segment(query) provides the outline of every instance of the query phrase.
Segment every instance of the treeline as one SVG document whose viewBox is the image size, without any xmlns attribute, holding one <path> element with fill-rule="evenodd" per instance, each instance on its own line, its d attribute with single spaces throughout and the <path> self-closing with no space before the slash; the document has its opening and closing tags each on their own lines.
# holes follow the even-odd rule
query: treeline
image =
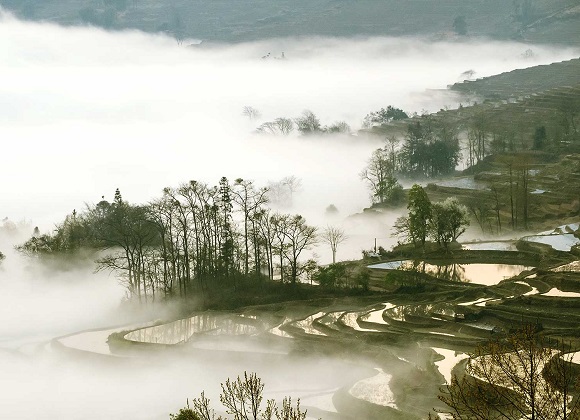
<svg viewBox="0 0 580 420">
<path fill-rule="evenodd" d="M 442 202 L 431 203 L 424 189 L 420 185 L 414 184 L 410 190 L 408 196 L 408 215 L 400 217 L 396 220 L 394 227 L 396 236 L 400 237 L 407 243 L 412 243 L 416 246 L 424 247 L 428 238 L 447 251 L 450 244 L 458 239 L 465 231 L 469 223 L 467 208 L 459 203 L 455 198 L 448 198 Z"/>
<path fill-rule="evenodd" d="M 400 204 L 405 200 L 402 188 L 397 178 L 402 177 L 412 179 L 431 178 L 453 174 L 461 156 L 457 129 L 450 124 L 424 116 L 420 121 L 410 121 L 407 126 L 407 132 L 402 142 L 394 137 L 389 137 L 385 146 L 374 151 L 367 165 L 361 173 L 361 178 L 366 181 L 370 189 L 373 203 L 382 203 Z"/>
<path fill-rule="evenodd" d="M 303 136 L 331 134 L 351 134 L 351 127 L 344 121 L 337 121 L 329 125 L 323 125 L 318 117 L 311 110 L 304 110 L 300 117 L 292 118 L 280 117 L 273 120 L 262 123 L 256 130 L 258 133 L 274 135 L 288 135 L 296 130 Z M 251 119 L 256 119 L 260 117 L 260 112 L 254 108 L 250 107 L 244 107 L 242 114 Z"/>
<path fill-rule="evenodd" d="M 268 208 L 267 188 L 258 188 L 252 181 L 240 179 L 230 182 L 224 176 L 215 187 L 194 180 L 175 188 L 165 188 L 161 197 L 145 205 L 133 205 L 124 200 L 118 189 L 112 202 L 103 200 L 80 213 L 74 212 L 65 219 L 52 234 L 36 235 L 17 248 L 24 253 L 35 255 L 72 253 L 82 249 L 107 250 L 104 257 L 97 259 L 98 268 L 116 271 L 123 280 L 130 295 L 141 300 L 154 299 L 159 295 L 173 295 L 186 296 L 194 292 L 202 295 L 214 285 L 236 289 L 246 281 L 272 279 L 279 273 L 280 280 L 295 284 L 307 266 L 299 260 L 303 251 L 318 241 L 317 228 L 308 225 L 302 216 L 277 213 Z"/>
<path fill-rule="evenodd" d="M 263 123 L 255 130 L 259 133 L 275 135 L 288 135 L 296 130 L 302 135 L 347 134 L 351 133 L 351 127 L 344 121 L 336 121 L 329 125 L 323 125 L 317 115 L 309 110 L 304 110 L 300 116 L 293 118 L 281 117 Z M 362 124 L 362 128 L 370 128 L 387 124 L 397 120 L 403 120 L 410 117 L 402 110 L 389 105 L 387 108 L 382 108 L 377 111 L 371 112 L 364 117 Z M 257 109 L 250 106 L 244 106 L 242 112 L 243 115 L 251 120 L 255 120 L 261 118 L 261 113 Z"/>
</svg>

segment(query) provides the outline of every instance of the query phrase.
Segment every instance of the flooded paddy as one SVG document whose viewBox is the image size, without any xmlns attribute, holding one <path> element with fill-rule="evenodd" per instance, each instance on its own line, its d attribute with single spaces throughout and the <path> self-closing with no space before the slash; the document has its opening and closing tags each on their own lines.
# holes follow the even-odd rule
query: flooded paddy
<svg viewBox="0 0 580 420">
<path fill-rule="evenodd" d="M 563 225 L 551 230 L 541 232 L 535 235 L 527 236 L 521 239 L 527 241 L 540 243 L 551 246 L 555 250 L 569 252 L 573 246 L 580 244 L 580 238 L 576 235 L 579 229 L 580 225 L 579 223 L 572 223 L 570 224 Z"/>
<path fill-rule="evenodd" d="M 183 384 L 180 399 L 168 398 L 167 413 L 182 405 L 185 397 L 195 396 L 195 392 L 204 389 L 216 400 L 220 381 L 242 373 L 240 366 L 245 370 L 256 371 L 266 383 L 266 398 L 279 398 L 287 394 L 301 399 L 301 405 L 309 410 L 309 418 L 342 418 L 345 405 L 353 403 L 349 398 L 387 410 L 379 414 L 368 414 L 360 418 L 378 419 L 387 418 L 396 411 L 414 420 L 423 418 L 414 414 L 416 410 L 427 412 L 437 401 L 427 399 L 424 407 L 410 407 L 407 401 L 400 400 L 402 384 L 416 376 L 426 376 L 432 385 L 431 393 L 435 397 L 439 386 L 450 382 L 455 367 L 462 368 L 461 362 L 468 357 L 465 348 L 466 342 L 473 345 L 501 330 L 509 328 L 510 323 L 493 318 L 480 318 L 480 310 L 494 311 L 513 298 L 537 293 L 537 289 L 525 281 L 515 280 L 510 291 L 518 292 L 507 296 L 505 283 L 487 286 L 476 293 L 466 293 L 462 282 L 456 282 L 459 292 L 420 301 L 410 296 L 377 297 L 377 302 L 355 299 L 340 309 L 333 307 L 310 310 L 299 303 L 281 306 L 274 312 L 257 310 L 235 313 L 209 311 L 161 324 L 127 326 L 82 332 L 59 338 L 59 342 L 68 349 L 81 350 L 78 354 L 94 353 L 133 363 L 148 363 L 152 359 L 157 369 L 167 364 L 167 372 L 160 375 L 161 381 L 170 381 L 169 374 Z M 542 295 L 548 297 L 577 296 L 554 287 Z M 109 335 L 130 329 L 124 336 L 115 337 L 116 346 L 109 347 Z M 162 348 L 155 351 L 155 359 L 150 358 L 150 344 L 164 344 Z M 131 353 L 123 351 L 123 342 L 131 343 Z M 509 274 L 520 271 L 520 267 L 508 266 Z M 215 377 L 214 386 L 206 380 Z M 464 314 L 466 319 L 458 318 L 457 314 Z M 159 414 L 155 419 L 167 418 Z M 174 347 L 177 352 L 165 350 Z"/>
<path fill-rule="evenodd" d="M 466 250 L 479 250 L 502 251 L 517 251 L 517 247 L 513 241 L 493 241 L 489 242 L 477 242 L 463 243 L 462 248 Z"/>
<path fill-rule="evenodd" d="M 523 240 L 540 243 L 551 246 L 554 249 L 560 251 L 570 251 L 573 246 L 580 244 L 580 239 L 575 236 L 576 235 L 569 233 L 564 234 L 558 234 L 540 235 L 530 236 L 523 238 Z"/>
<path fill-rule="evenodd" d="M 556 288 L 552 288 L 548 292 L 541 294 L 544 296 L 564 297 L 573 298 L 580 298 L 580 293 L 576 292 L 572 292 L 562 291 Z"/>
<path fill-rule="evenodd" d="M 377 373 L 373 376 L 359 381 L 348 391 L 353 397 L 378 405 L 395 408 L 396 410 L 397 407 L 393 393 L 390 387 L 392 376 L 385 372 L 380 368 L 376 368 Z"/>
<path fill-rule="evenodd" d="M 573 363 L 578 364 L 580 365 L 580 352 L 575 352 L 574 354 L 573 352 L 571 359 L 570 359 Z"/>
<path fill-rule="evenodd" d="M 474 190 L 484 190 L 489 189 L 488 185 L 484 182 L 476 180 L 471 176 L 465 177 L 460 177 L 443 180 L 434 182 L 435 185 L 445 187 L 450 187 L 463 189 Z"/>
<path fill-rule="evenodd" d="M 212 315 L 197 315 L 189 318 L 182 319 L 169 323 L 135 330 L 125 335 L 125 339 L 131 341 L 156 344 L 166 344 L 171 345 L 185 342 L 189 340 L 194 334 L 214 330 L 220 325 L 219 319 Z"/>
<path fill-rule="evenodd" d="M 345 325 L 357 331 L 370 332 L 381 332 L 381 330 L 363 327 L 358 324 L 358 318 L 365 313 L 355 312 L 350 312 L 344 314 L 340 319 Z"/>
<path fill-rule="evenodd" d="M 312 315 L 302 320 L 296 321 L 293 325 L 303 330 L 306 334 L 313 335 L 322 336 L 326 336 L 326 334 L 322 332 L 317 329 L 312 325 L 314 321 L 319 319 L 326 315 L 324 312 L 319 312 Z"/>
<path fill-rule="evenodd" d="M 187 56 L 177 50 L 173 39 L 144 36 L 133 32 L 110 34 L 88 28 L 59 29 L 43 24 L 37 27 L 40 35 L 26 38 L 24 29 L 9 20 L 4 26 L 11 31 L 5 45 L 28 44 L 21 48 L 7 48 L 18 55 L 2 61 L 16 84 L 8 84 L 4 138 L 14 139 L 2 173 L 11 180 L 25 167 L 42 176 L 20 176 L 21 182 L 6 182 L 4 217 L 34 219 L 42 229 L 49 229 L 76 206 L 110 196 L 117 186 L 131 203 L 144 203 L 160 195 L 162 188 L 193 179 L 213 183 L 222 176 L 251 178 L 258 187 L 293 173 L 304 182 L 292 211 L 306 215 L 309 222 L 322 227 L 329 221 L 323 210 L 333 202 L 340 210 L 338 221 L 368 204 L 368 195 L 357 176 L 378 143 L 345 139 L 254 136 L 257 121 L 249 121 L 241 115 L 242 106 L 253 105 L 266 113 L 264 121 L 282 116 L 295 117 L 307 106 L 320 115 L 324 124 L 343 118 L 355 128 L 366 113 L 384 104 L 385 91 L 396 106 L 412 111 L 428 107 L 435 110 L 456 99 L 414 100 L 435 79 L 408 73 L 408 68 L 425 69 L 416 60 L 430 50 L 442 67 L 435 84 L 442 87 L 450 82 L 448 52 L 461 59 L 454 65 L 453 76 L 466 68 L 465 52 L 477 50 L 473 45 L 435 45 L 411 42 L 402 46 L 413 54 L 400 60 L 392 59 L 402 51 L 397 40 L 346 41 L 327 41 L 289 40 L 295 52 L 288 61 L 267 63 L 256 58 L 279 42 L 197 49 Z M 315 418 L 332 412 L 342 416 L 340 394 L 396 411 L 410 419 L 424 419 L 436 400 L 438 388 L 447 378 L 461 351 L 489 336 L 479 335 L 456 315 L 465 315 L 471 325 L 489 320 L 479 308 L 492 293 L 470 293 L 461 283 L 492 285 L 518 270 L 486 274 L 483 265 L 422 266 L 460 284 L 436 293 L 418 290 L 407 294 L 373 294 L 308 302 L 286 302 L 263 311 L 268 314 L 164 311 L 125 317 L 118 308 L 125 292 L 112 277 L 89 285 L 93 273 L 52 273 L 32 267 L 37 263 L 16 261 L 9 254 L 6 263 L 26 268 L 22 272 L 0 271 L 5 304 L 2 312 L 0 372 L 0 419 L 165 419 L 204 389 L 215 404 L 223 381 L 248 371 L 258 373 L 266 385 L 264 398 L 299 397 Z M 349 227 L 349 241 L 338 257 L 359 257 L 362 244 L 368 248 L 379 229 L 385 233 L 396 217 Z M 409 408 L 400 397 L 415 378 L 423 379 L 425 401 Z M 485 307 L 502 328 L 519 318 L 523 310 L 503 311 Z M 394 66 L 409 79 L 395 84 L 402 88 L 393 94 L 393 84 L 380 83 Z M 473 179 L 448 182 L 451 187 L 479 189 Z M 389 419 L 389 411 L 343 417 Z M 499 59 L 516 56 L 521 46 L 509 45 Z M 497 44 L 487 49 L 486 63 L 499 52 Z M 345 68 L 353 74 L 344 90 L 335 87 L 344 84 Z M 91 66 L 103 77 L 100 84 L 85 83 L 95 79 Z M 444 361 L 434 361 L 431 348 L 444 356 Z M 507 70 L 522 62 L 518 59 L 501 66 Z M 142 325 L 140 321 L 161 319 L 162 323 Z M 81 147 L 69 147 L 74 139 L 83 139 Z M 53 80 L 48 91 L 40 86 Z M 296 72 L 308 77 L 294 79 Z"/>
<path fill-rule="evenodd" d="M 445 378 L 445 383 L 450 385 L 451 381 L 452 371 L 455 366 L 461 361 L 469 357 L 467 354 L 443 348 L 434 347 L 431 349 L 443 357 L 443 359 L 438 361 L 434 362 L 442 376 Z"/>
<path fill-rule="evenodd" d="M 88 407 L 96 413 L 103 405 L 114 406 L 116 411 L 99 411 L 108 418 L 117 418 L 120 410 L 130 417 L 134 412 L 131 402 L 116 404 L 120 393 L 134 400 L 137 389 L 146 400 L 133 418 L 162 420 L 204 390 L 219 408 L 219 383 L 248 371 L 256 372 L 266 383 L 264 398 L 280 398 L 287 395 L 300 399 L 312 419 L 387 419 L 396 416 L 412 420 L 421 420 L 438 403 L 436 397 L 440 386 L 450 381 L 452 373 L 460 373 L 467 353 L 479 343 L 507 331 L 530 311 L 534 320 L 540 314 L 546 328 L 575 328 L 580 317 L 574 314 L 574 300 L 580 293 L 562 279 L 575 275 L 576 264 L 562 260 L 540 268 L 530 275 L 501 283 L 502 278 L 519 274 L 527 266 L 498 264 L 426 264 L 407 260 L 371 265 L 385 271 L 419 269 L 453 281 L 437 283 L 437 293 L 422 290 L 409 293 L 369 291 L 366 295 L 289 302 L 224 311 L 193 312 L 182 318 L 151 316 L 125 325 L 103 322 L 100 330 L 88 325 L 69 335 L 53 334 L 54 340 L 27 344 L 0 360 L 0 365 L 7 378 L 35 377 L 28 386 L 38 395 L 54 384 L 35 375 L 40 371 L 45 378 L 59 378 L 56 386 L 64 396 L 48 413 L 55 418 L 81 418 L 86 407 L 73 407 L 82 395 L 98 389 L 97 401 Z M 21 398 L 0 398 L 0 403 L 14 412 L 25 403 L 30 391 L 22 386 L 18 392 Z M 416 402 L 407 390 L 422 383 L 421 398 Z M 348 410 L 358 406 L 369 409 L 358 417 Z M 557 306 L 560 300 L 571 308 L 564 316 Z M 142 323 L 144 319 L 158 319 L 152 323 Z M 39 400 L 46 405 L 51 404 L 48 398 Z M 554 307 L 546 310 L 546 300 Z M 112 377 L 115 382 L 114 390 L 110 385 Z M 40 419 L 44 413 L 34 413 Z M 142 390 L 146 383 L 151 389 Z"/>
<path fill-rule="evenodd" d="M 433 264 L 420 261 L 406 260 L 401 260 L 369 265 L 368 268 L 375 269 L 409 271 L 414 270 L 426 273 L 445 280 L 474 283 L 490 286 L 494 285 L 505 279 L 510 278 L 519 274 L 523 271 L 531 269 L 533 267 L 514 264 L 494 264 L 472 263 L 460 264 L 456 263 L 448 264 Z"/>
<path fill-rule="evenodd" d="M 122 327 L 110 328 L 112 329 L 94 330 L 81 332 L 55 339 L 59 343 L 68 348 L 105 355 L 118 356 L 112 352 L 107 342 L 108 338 L 111 334 L 117 333 L 141 327 L 145 328 L 149 323 L 145 325 L 126 325 Z"/>
<path fill-rule="evenodd" d="M 385 310 L 392 309 L 396 307 L 396 305 L 387 302 L 382 304 L 380 309 L 374 310 L 365 314 L 361 316 L 361 320 L 372 323 L 381 324 L 387 325 L 388 323 L 384 320 L 383 314 Z"/>
<path fill-rule="evenodd" d="M 293 338 L 293 336 L 280 328 L 284 326 L 289 324 L 290 318 L 284 318 L 284 320 L 278 325 L 277 325 L 269 330 L 267 332 L 277 336 L 285 338 Z"/>
</svg>

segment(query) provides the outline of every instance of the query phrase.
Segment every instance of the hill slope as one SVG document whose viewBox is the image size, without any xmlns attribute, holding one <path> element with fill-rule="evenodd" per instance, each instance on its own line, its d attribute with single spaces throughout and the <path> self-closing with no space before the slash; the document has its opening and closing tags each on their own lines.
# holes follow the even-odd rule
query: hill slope
<svg viewBox="0 0 580 420">
<path fill-rule="evenodd" d="M 573 45 L 580 45 L 580 11 L 576 0 L 535 0 L 525 8 L 522 1 L 490 0 L 307 0 L 138 0 L 45 0 L 41 2 L 30 0 L 0 0 L 2 6 L 27 19 L 51 21 L 66 25 L 87 23 L 114 29 L 134 28 L 149 32 L 165 31 L 177 36 L 231 42 L 244 41 L 276 37 L 317 35 L 324 36 L 348 36 L 359 35 L 382 36 L 407 36 L 414 35 L 447 39 L 455 39 L 453 21 L 463 15 L 468 36 L 481 36 L 499 39 L 515 39 Z"/>
</svg>

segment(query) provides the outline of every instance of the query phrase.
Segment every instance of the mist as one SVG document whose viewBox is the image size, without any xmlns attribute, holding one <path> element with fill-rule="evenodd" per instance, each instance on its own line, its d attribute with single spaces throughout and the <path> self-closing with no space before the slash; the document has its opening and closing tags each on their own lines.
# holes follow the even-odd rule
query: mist
<svg viewBox="0 0 580 420">
<path fill-rule="evenodd" d="M 479 77 L 578 56 L 578 50 L 497 41 L 435 42 L 412 38 L 288 38 L 230 45 L 187 40 L 180 46 L 172 38 L 133 31 L 109 32 L 93 28 L 65 28 L 47 23 L 23 22 L 4 12 L 0 16 L 0 69 L 4 82 L 0 87 L 0 136 L 3 142 L 0 176 L 3 180 L 0 218 L 26 222 L 17 236 L 1 236 L 0 250 L 8 256 L 0 268 L 3 303 L 0 307 L 0 418 L 127 418 L 162 419 L 204 389 L 216 400 L 219 382 L 253 368 L 265 379 L 267 392 L 290 393 L 295 390 L 322 390 L 344 385 L 370 367 L 344 368 L 344 362 L 327 357 L 281 360 L 269 355 L 257 360 L 223 358 L 210 362 L 178 354 L 112 366 L 85 355 L 64 356 L 51 350 L 48 340 L 74 332 L 169 316 L 169 312 L 131 313 L 120 307 L 125 291 L 108 273 L 95 273 L 91 261 L 52 270 L 16 253 L 11 247 L 30 236 L 35 225 L 47 233 L 68 214 L 102 198 L 111 200 L 116 187 L 130 203 L 145 203 L 161 195 L 162 188 L 193 180 L 216 184 L 220 177 L 252 179 L 261 187 L 290 175 L 301 179 L 303 185 L 286 211 L 305 215 L 309 223 L 322 227 L 329 223 L 344 226 L 350 239 L 338 249 L 338 259 L 359 258 L 361 248 L 371 249 L 374 237 L 385 248 L 394 241 L 387 232 L 397 214 L 345 219 L 370 205 L 369 193 L 358 175 L 372 152 L 383 143 L 354 135 L 333 137 L 268 136 L 254 132 L 261 123 L 280 117 L 297 118 L 305 108 L 313 111 L 325 126 L 344 119 L 356 132 L 367 113 L 391 105 L 412 113 L 457 106 L 463 99 L 443 90 L 470 69 Z M 252 121 L 242 115 L 243 106 L 252 106 L 261 112 L 261 118 Z M 330 250 L 321 245 L 313 251 L 324 264 L 329 262 Z M 324 212 L 333 203 L 340 213 L 331 219 Z M 523 57 L 528 48 L 535 52 L 532 58 Z"/>
<path fill-rule="evenodd" d="M 172 38 L 129 31 L 111 33 L 92 28 L 64 28 L 46 23 L 22 22 L 5 13 L 0 20 L 0 69 L 6 81 L 0 88 L 0 134 L 4 144 L 2 217 L 28 220 L 46 230 L 83 204 L 111 198 L 116 187 L 129 202 L 144 203 L 160 195 L 162 188 L 195 179 L 215 185 L 220 177 L 252 179 L 259 185 L 291 175 L 302 179 L 303 188 L 292 210 L 310 216 L 322 215 L 328 204 L 335 204 L 343 216 L 359 211 L 370 203 L 366 188 L 358 175 L 370 154 L 381 142 L 352 137 L 340 138 L 269 137 L 253 133 L 261 123 L 279 117 L 297 117 L 305 109 L 311 109 L 326 125 L 343 119 L 356 131 L 367 113 L 391 104 L 411 113 L 457 105 L 460 99 L 440 90 L 459 80 L 461 73 L 472 68 L 479 77 L 513 69 L 570 58 L 578 51 L 525 44 L 475 41 L 462 43 L 436 42 L 407 38 L 357 38 L 353 39 L 307 38 L 280 39 L 232 45 L 197 45 L 188 40 L 180 47 Z M 244 105 L 259 109 L 263 117 L 252 122 L 241 114 Z M 284 51 L 286 60 L 260 59 L 268 53 L 277 58 Z M 535 52 L 533 58 L 524 58 L 523 53 L 530 48 Z"/>
</svg>

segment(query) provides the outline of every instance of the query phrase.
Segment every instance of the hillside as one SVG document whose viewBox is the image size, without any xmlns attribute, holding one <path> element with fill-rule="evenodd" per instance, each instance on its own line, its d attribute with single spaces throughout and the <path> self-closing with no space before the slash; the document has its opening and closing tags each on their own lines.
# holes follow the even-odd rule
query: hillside
<svg viewBox="0 0 580 420">
<path fill-rule="evenodd" d="M 457 109 L 443 110 L 420 118 L 454 127 L 460 133 L 469 131 L 485 133 L 489 140 L 489 147 L 496 148 L 496 152 L 531 149 L 535 130 L 543 126 L 546 131 L 546 144 L 555 152 L 575 149 L 580 133 L 580 59 L 573 60 L 521 69 L 473 81 L 467 81 L 450 86 L 450 89 L 463 96 L 465 105 Z M 366 130 L 360 132 L 372 135 L 405 137 L 408 120 L 404 120 Z"/>
<path fill-rule="evenodd" d="M 383 137 L 395 136 L 401 139 L 405 137 L 407 125 L 411 122 L 451 131 L 457 135 L 461 144 L 464 162 L 472 165 L 462 173 L 462 177 L 444 182 L 434 180 L 426 189 L 432 201 L 441 201 L 448 197 L 455 197 L 467 205 L 486 231 L 494 233 L 509 226 L 543 228 L 568 219 L 575 220 L 580 212 L 580 197 L 578 193 L 580 178 L 580 58 L 563 62 L 513 71 L 490 77 L 454 85 L 450 88 L 462 96 L 468 105 L 373 128 L 362 132 Z"/>
<path fill-rule="evenodd" d="M 516 99 L 528 95 L 534 94 L 551 89 L 569 86 L 575 86 L 580 84 L 580 58 L 557 63 L 531 67 L 524 69 L 519 69 L 493 76 L 455 84 L 450 87 L 451 90 L 485 99 L 500 100 Z"/>
<path fill-rule="evenodd" d="M 231 0 L 46 0 L 41 2 L 30 0 L 1 0 L 0 5 L 26 19 L 49 21 L 67 25 L 84 23 L 115 29 L 134 28 L 149 32 L 167 32 L 179 38 L 195 38 L 215 41 L 236 42 L 276 37 L 317 35 L 322 36 L 412 36 L 416 35 L 438 39 L 456 39 L 453 23 L 457 17 L 464 17 L 466 36 L 471 36 L 573 45 L 580 45 L 580 11 L 576 0 L 535 0 L 531 2 L 496 0 L 380 0 L 249 0 L 245 1 Z"/>
</svg>

